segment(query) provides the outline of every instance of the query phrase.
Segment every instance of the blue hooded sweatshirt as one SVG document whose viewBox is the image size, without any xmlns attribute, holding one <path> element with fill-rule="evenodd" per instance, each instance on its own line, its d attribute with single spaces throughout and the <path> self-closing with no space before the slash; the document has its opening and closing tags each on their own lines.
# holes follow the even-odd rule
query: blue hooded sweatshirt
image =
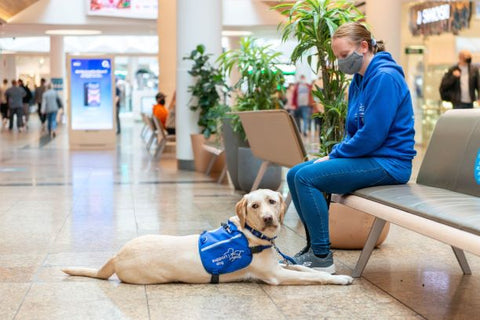
<svg viewBox="0 0 480 320">
<path fill-rule="evenodd" d="M 410 93 L 404 78 L 403 70 L 392 58 L 388 52 L 378 52 L 372 59 L 364 75 L 355 74 L 350 85 L 348 99 L 348 112 L 346 122 L 346 132 L 344 140 L 333 147 L 332 151 L 329 155 L 331 159 L 340 158 L 358 158 L 365 157 L 372 158 L 376 161 L 396 180 L 400 183 L 407 183 L 410 177 L 412 166 L 412 160 L 416 153 L 414 149 L 414 116 Z"/>
</svg>

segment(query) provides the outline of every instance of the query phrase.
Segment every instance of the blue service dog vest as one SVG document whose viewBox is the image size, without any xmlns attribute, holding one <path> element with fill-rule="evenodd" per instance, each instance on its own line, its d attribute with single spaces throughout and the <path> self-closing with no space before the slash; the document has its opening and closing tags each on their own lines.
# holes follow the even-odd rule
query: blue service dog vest
<svg viewBox="0 0 480 320">
<path fill-rule="evenodd" d="M 202 263 L 207 272 L 213 275 L 219 275 L 236 271 L 246 267 L 251 263 L 253 256 L 251 251 L 248 245 L 248 241 L 245 235 L 229 220 L 228 223 L 217 229 L 212 231 L 204 231 L 199 238 L 199 251 Z"/>
</svg>

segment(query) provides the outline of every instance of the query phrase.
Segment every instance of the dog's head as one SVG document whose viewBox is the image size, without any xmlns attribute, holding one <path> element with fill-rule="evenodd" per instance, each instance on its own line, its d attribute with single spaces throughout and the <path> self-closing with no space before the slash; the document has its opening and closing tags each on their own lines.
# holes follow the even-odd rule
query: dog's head
<svg viewBox="0 0 480 320">
<path fill-rule="evenodd" d="M 266 189 L 259 189 L 243 196 L 243 197 L 236 205 L 236 213 L 240 221 L 240 224 L 243 229 L 246 223 L 253 228 L 261 232 L 270 237 L 274 237 L 279 232 L 285 212 L 285 204 L 282 196 L 280 193 Z"/>
</svg>

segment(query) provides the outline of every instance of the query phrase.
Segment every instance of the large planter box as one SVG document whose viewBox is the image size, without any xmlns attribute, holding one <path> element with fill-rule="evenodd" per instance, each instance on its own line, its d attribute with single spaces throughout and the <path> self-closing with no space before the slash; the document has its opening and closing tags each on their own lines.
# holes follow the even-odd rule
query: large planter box
<svg viewBox="0 0 480 320">
<path fill-rule="evenodd" d="M 227 165 L 227 170 L 229 174 L 230 179 L 236 191 L 237 190 L 242 190 L 239 183 L 238 178 L 238 147 L 248 147 L 248 143 L 242 139 L 238 134 L 234 132 L 232 127 L 230 118 L 224 118 L 222 122 L 222 126 L 223 140 L 225 149 L 225 153 Z"/>
<path fill-rule="evenodd" d="M 339 249 L 363 249 L 374 220 L 373 216 L 361 211 L 336 203 L 331 203 L 329 213 L 329 223 L 331 247 Z M 380 246 L 384 241 L 388 235 L 390 224 L 386 223 L 381 235 L 377 241 L 376 246 Z"/>
</svg>

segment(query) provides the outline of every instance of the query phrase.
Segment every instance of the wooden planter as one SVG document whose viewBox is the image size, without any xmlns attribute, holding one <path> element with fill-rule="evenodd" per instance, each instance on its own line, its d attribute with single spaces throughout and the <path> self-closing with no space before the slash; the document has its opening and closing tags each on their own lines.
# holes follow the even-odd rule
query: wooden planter
<svg viewBox="0 0 480 320">
<path fill-rule="evenodd" d="M 331 247 L 339 249 L 362 249 L 368 237 L 369 232 L 374 220 L 374 217 L 361 211 L 353 209 L 337 203 L 331 203 L 329 212 L 330 234 Z M 390 224 L 387 222 L 375 246 L 380 246 L 384 241 L 388 235 Z"/>
</svg>

